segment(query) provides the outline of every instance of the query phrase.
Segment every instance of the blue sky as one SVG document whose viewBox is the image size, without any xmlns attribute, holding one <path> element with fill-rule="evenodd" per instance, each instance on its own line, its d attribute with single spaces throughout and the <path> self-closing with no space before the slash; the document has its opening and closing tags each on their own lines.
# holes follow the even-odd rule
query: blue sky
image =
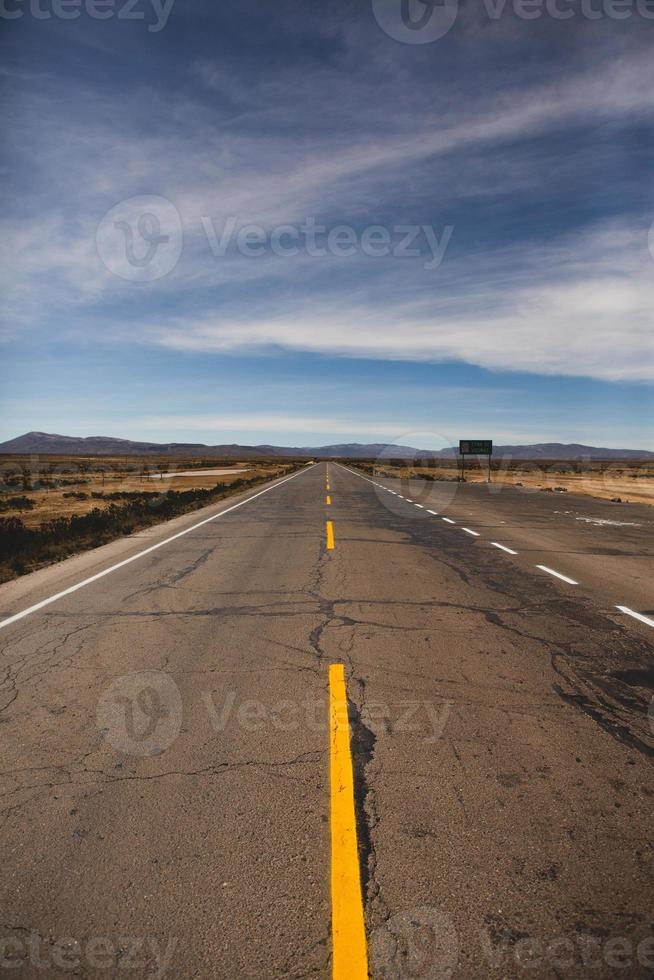
<svg viewBox="0 0 654 980">
<path fill-rule="evenodd" d="M 137 0 L 134 21 L 114 15 L 97 21 L 82 1 L 77 20 L 38 19 L 16 0 L 23 16 L 4 25 L 2 71 L 5 111 L 3 247 L 2 409 L 0 440 L 33 429 L 76 435 L 112 435 L 135 439 L 304 445 L 351 441 L 394 441 L 437 446 L 471 435 L 507 442 L 560 441 L 652 449 L 654 354 L 653 58 L 654 18 L 588 18 L 572 0 L 573 18 L 524 20 L 508 2 L 500 17 L 489 16 L 489 4 L 461 5 L 450 29 L 432 42 L 406 43 L 382 29 L 380 21 L 401 37 L 400 0 L 347 3 L 175 0 L 164 23 L 151 0 Z M 422 0 L 409 0 L 414 15 L 424 10 Z"/>
</svg>

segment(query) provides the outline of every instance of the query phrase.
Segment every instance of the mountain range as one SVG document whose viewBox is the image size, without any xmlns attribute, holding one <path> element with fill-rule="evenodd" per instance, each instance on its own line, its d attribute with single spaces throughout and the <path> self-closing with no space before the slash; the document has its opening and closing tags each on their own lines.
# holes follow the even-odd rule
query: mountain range
<svg viewBox="0 0 654 980">
<path fill-rule="evenodd" d="M 73 437 L 33 431 L 0 444 L 0 454 L 104 455 L 171 455 L 244 458 L 273 457 L 307 457 L 369 459 L 381 456 L 388 458 L 414 457 L 418 455 L 423 458 L 448 458 L 457 454 L 458 448 L 452 447 L 436 451 L 384 443 L 363 444 L 357 443 L 338 444 L 314 447 L 285 447 L 269 445 L 247 446 L 236 444 L 206 445 L 201 443 L 164 443 L 142 442 L 109 437 Z M 539 443 L 531 445 L 496 445 L 493 451 L 494 456 L 510 456 L 515 459 L 573 460 L 581 458 L 639 460 L 654 459 L 654 451 L 595 447 L 578 444 Z"/>
</svg>

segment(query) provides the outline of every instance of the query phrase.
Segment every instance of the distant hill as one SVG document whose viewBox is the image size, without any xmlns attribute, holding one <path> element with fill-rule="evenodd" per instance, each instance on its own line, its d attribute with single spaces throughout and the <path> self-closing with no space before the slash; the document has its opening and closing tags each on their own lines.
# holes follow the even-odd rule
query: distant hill
<svg viewBox="0 0 654 980">
<path fill-rule="evenodd" d="M 200 443 L 164 443 L 142 442 L 110 437 L 73 437 L 34 431 L 0 444 L 0 453 L 25 454 L 90 455 L 180 455 L 188 456 L 199 455 L 257 457 L 263 454 L 255 447 L 245 447 L 234 444 L 230 445 L 210 446 Z"/>
<path fill-rule="evenodd" d="M 366 459 L 385 458 L 412 458 L 418 455 L 424 458 L 447 458 L 457 454 L 457 449 L 453 447 L 437 451 L 425 450 L 385 443 L 362 444 L 350 443 L 314 447 L 246 446 L 235 444 L 207 445 L 200 443 L 163 443 L 141 442 L 109 437 L 74 437 L 38 432 L 31 432 L 0 444 L 0 454 L 104 455 L 169 455 L 227 457 L 244 459 L 277 456 Z M 494 456 L 508 455 L 515 459 L 573 460 L 581 458 L 602 459 L 645 460 L 654 459 L 654 451 L 594 447 L 577 444 L 543 443 L 530 445 L 502 445 L 494 447 Z"/>
</svg>

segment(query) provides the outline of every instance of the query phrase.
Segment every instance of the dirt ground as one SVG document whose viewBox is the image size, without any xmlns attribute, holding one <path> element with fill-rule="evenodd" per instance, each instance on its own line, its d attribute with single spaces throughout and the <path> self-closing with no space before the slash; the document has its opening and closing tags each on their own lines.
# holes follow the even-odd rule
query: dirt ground
<svg viewBox="0 0 654 980">
<path fill-rule="evenodd" d="M 537 488 L 545 492 L 562 488 L 567 492 L 607 499 L 619 498 L 624 502 L 644 503 L 654 505 L 654 462 L 630 463 L 619 461 L 576 461 L 572 462 L 554 461 L 507 461 L 498 459 L 492 462 L 491 477 L 493 482 Z M 430 476 L 438 480 L 455 480 L 461 473 L 460 466 L 454 461 L 439 461 L 425 466 L 395 466 L 375 464 L 374 471 L 379 474 L 393 475 L 414 473 L 423 476 Z M 487 463 L 469 459 L 466 463 L 465 478 L 467 482 L 481 482 L 488 478 Z"/>
<path fill-rule="evenodd" d="M 175 458 L 47 456 L 36 457 L 0 455 L 0 517 L 20 517 L 27 526 L 35 527 L 53 518 L 84 514 L 96 507 L 102 509 L 121 500 L 110 496 L 116 493 L 163 492 L 215 487 L 216 483 L 230 484 L 237 480 L 265 474 L 273 478 L 284 470 L 279 462 Z M 12 498 L 25 498 L 33 504 L 31 508 L 23 502 L 11 505 Z"/>
</svg>

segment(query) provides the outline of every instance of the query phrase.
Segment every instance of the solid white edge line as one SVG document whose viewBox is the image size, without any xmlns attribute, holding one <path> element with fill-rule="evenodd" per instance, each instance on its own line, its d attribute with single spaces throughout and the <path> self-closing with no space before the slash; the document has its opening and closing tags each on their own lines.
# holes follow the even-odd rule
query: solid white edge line
<svg viewBox="0 0 654 980">
<path fill-rule="evenodd" d="M 550 568 L 550 567 L 538 564 L 536 567 L 545 572 L 569 584 L 574 585 L 578 585 L 578 582 Z"/>
<path fill-rule="evenodd" d="M 456 523 L 455 521 L 451 519 L 446 517 L 442 517 L 442 520 L 450 524 L 454 524 Z"/>
<path fill-rule="evenodd" d="M 477 532 L 466 527 L 462 527 L 461 529 L 467 533 L 473 536 L 480 536 L 479 532 Z"/>
<path fill-rule="evenodd" d="M 623 613 L 632 617 L 641 622 L 651 627 L 654 627 L 654 620 L 625 606 L 617 605 L 616 608 Z"/>
<path fill-rule="evenodd" d="M 144 556 L 162 547 L 202 526 L 215 520 L 289 481 L 313 468 L 312 466 L 307 469 L 303 469 L 260 491 L 250 497 L 159 542 L 60 592 L 15 614 L 0 622 L 0 629 L 5 627 L 39 610 L 63 597 L 67 596 Z"/>
<path fill-rule="evenodd" d="M 519 553 L 514 550 L 497 542 L 491 542 L 492 545 L 512 555 L 516 555 Z"/>
</svg>

